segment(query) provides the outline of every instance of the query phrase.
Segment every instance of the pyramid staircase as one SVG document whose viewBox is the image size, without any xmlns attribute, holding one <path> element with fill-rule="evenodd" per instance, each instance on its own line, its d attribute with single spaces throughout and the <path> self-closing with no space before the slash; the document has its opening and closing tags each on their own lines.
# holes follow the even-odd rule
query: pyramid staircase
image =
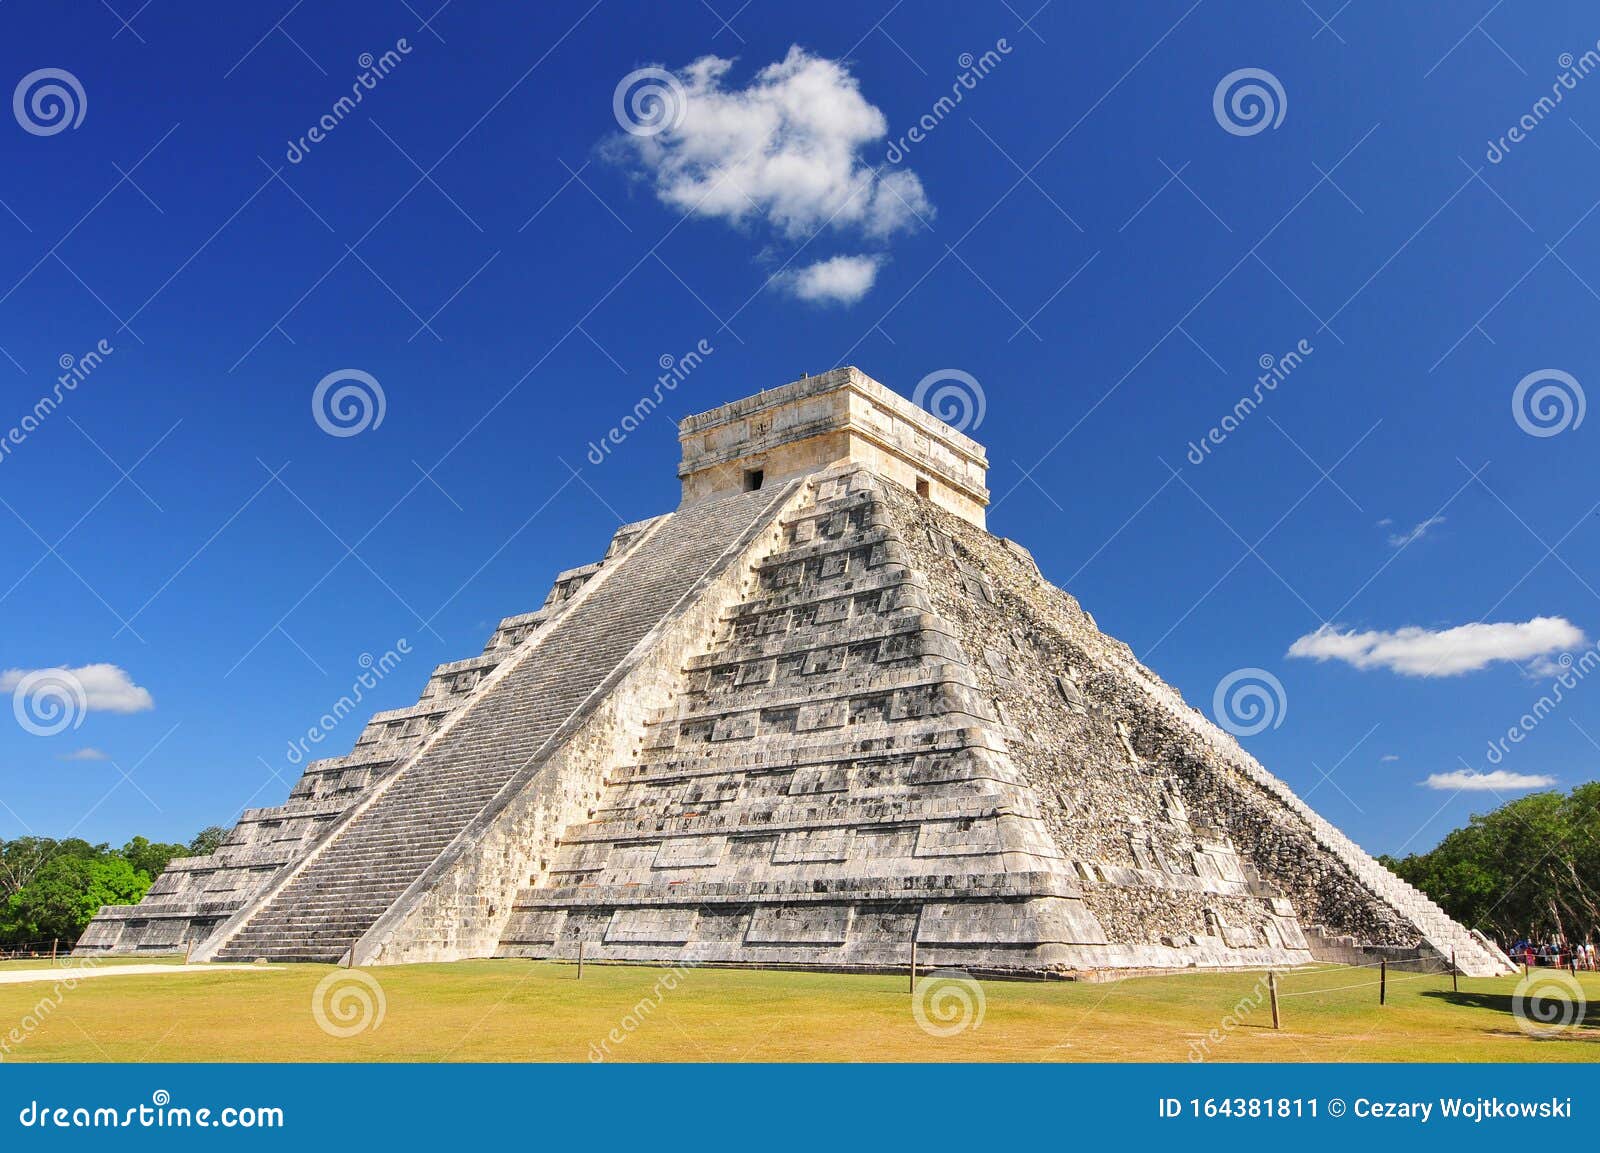
<svg viewBox="0 0 1600 1153">
<path fill-rule="evenodd" d="M 725 555 L 731 543 L 749 535 L 789 492 L 783 488 L 707 503 L 661 519 L 628 554 L 585 586 L 562 616 L 526 642 L 526 648 L 483 683 L 475 700 L 326 836 L 313 851 L 220 930 L 200 959 L 337 961 L 388 911 L 521 771 L 546 752 L 552 739 L 621 666 L 634 648 Z"/>
</svg>

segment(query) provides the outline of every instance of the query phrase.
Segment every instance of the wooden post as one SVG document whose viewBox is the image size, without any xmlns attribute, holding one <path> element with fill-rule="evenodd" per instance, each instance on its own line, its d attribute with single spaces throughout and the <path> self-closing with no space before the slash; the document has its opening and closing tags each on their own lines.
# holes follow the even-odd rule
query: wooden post
<svg viewBox="0 0 1600 1153">
<path fill-rule="evenodd" d="M 51 966 L 55 968 L 57 960 L 58 938 L 52 940 Z"/>
<path fill-rule="evenodd" d="M 911 942 L 909 978 L 908 992 L 914 993 L 915 991 L 917 968 L 917 942 L 914 935 Z"/>
<path fill-rule="evenodd" d="M 583 975 L 584 953 L 584 942 L 581 938 L 578 943 L 577 966 L 577 979 L 581 980 Z"/>
<path fill-rule="evenodd" d="M 1459 972 L 1456 962 L 1456 953 L 1453 948 L 1451 955 L 1451 966 L 1452 986 L 1453 992 L 1459 992 Z"/>
<path fill-rule="evenodd" d="M 1386 1004 L 1387 966 L 1387 959 L 1380 960 L 1380 1005 Z"/>
<path fill-rule="evenodd" d="M 1280 1013 L 1275 971 L 1269 971 L 1268 980 L 1273 1026 L 1274 1030 L 1281 1029 Z"/>
<path fill-rule="evenodd" d="M 185 959 L 184 964 L 189 966 L 194 945 L 194 941 L 191 937 L 186 944 Z"/>
</svg>

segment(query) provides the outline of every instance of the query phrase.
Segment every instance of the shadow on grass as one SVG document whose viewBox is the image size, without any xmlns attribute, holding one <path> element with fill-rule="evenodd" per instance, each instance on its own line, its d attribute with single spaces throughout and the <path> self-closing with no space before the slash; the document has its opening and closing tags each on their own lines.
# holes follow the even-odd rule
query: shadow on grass
<svg viewBox="0 0 1600 1153">
<path fill-rule="evenodd" d="M 1530 1025 L 1539 1028 L 1565 1023 L 1559 1035 L 1563 1039 L 1600 1040 L 1600 1010 L 1593 1010 L 1585 1003 L 1578 1003 L 1569 1010 L 1564 1006 L 1572 1004 L 1558 998 L 1525 1002 L 1511 994 L 1501 993 L 1437 990 L 1421 992 L 1422 997 L 1437 999 L 1458 1006 L 1488 1010 L 1516 1020 L 1527 1019 Z M 1540 1006 L 1551 1006 L 1553 1001 L 1562 1001 L 1550 1022 L 1540 1020 L 1529 1011 Z M 1572 1020 L 1566 1020 L 1570 1011 Z"/>
</svg>

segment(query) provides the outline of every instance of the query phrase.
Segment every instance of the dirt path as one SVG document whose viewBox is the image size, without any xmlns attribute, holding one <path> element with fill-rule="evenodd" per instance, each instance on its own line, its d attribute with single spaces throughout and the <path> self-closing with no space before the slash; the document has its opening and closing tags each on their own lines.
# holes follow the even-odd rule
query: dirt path
<svg viewBox="0 0 1600 1153">
<path fill-rule="evenodd" d="M 97 967 L 90 964 L 75 964 L 55 968 L 0 970 L 0 985 L 71 980 L 73 981 L 122 975 L 155 975 L 214 972 L 227 970 L 240 971 L 265 971 L 265 966 L 214 964 L 188 966 L 164 964 L 138 964 Z"/>
</svg>

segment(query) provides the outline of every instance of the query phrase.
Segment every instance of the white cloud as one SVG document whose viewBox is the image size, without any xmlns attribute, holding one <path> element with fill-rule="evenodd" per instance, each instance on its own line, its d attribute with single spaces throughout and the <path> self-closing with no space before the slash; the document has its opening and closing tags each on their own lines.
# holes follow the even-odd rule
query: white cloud
<svg viewBox="0 0 1600 1153">
<path fill-rule="evenodd" d="M 1414 626 L 1391 631 L 1342 631 L 1335 625 L 1326 625 L 1294 641 L 1287 655 L 1324 661 L 1339 660 L 1361 670 L 1385 668 L 1405 676 L 1430 677 L 1451 676 L 1484 668 L 1493 662 L 1530 660 L 1580 646 L 1586 641 L 1583 632 L 1563 617 L 1537 617 L 1525 622 L 1475 623 L 1437 631 Z"/>
<path fill-rule="evenodd" d="M 734 61 L 709 55 L 696 60 L 678 75 L 684 90 L 681 121 L 656 135 L 627 136 L 664 202 L 683 211 L 742 223 L 759 211 L 788 236 L 805 236 L 826 224 L 886 237 L 932 211 L 919 179 L 909 170 L 899 168 L 879 176 L 862 155 L 865 146 L 888 135 L 883 113 L 862 96 L 857 80 L 842 63 L 815 56 L 796 44 L 781 61 L 763 67 L 743 89 L 724 84 Z"/>
<path fill-rule="evenodd" d="M 1430 775 L 1424 783 L 1428 788 L 1440 790 L 1467 791 L 1514 791 L 1544 788 L 1556 784 L 1555 778 L 1547 775 L 1522 774 L 1501 770 L 1484 773 L 1468 770 L 1458 770 L 1451 772 Z"/>
<path fill-rule="evenodd" d="M 1390 763 L 1399 761 L 1401 758 L 1396 754 L 1385 754 L 1380 757 L 1380 762 L 1385 763 Z"/>
<path fill-rule="evenodd" d="M 733 61 L 708 54 L 676 73 L 681 92 L 663 91 L 672 105 L 659 128 L 624 135 L 606 144 L 606 154 L 635 161 L 662 202 L 681 213 L 745 226 L 764 222 L 786 239 L 808 238 L 824 230 L 880 242 L 932 216 L 933 208 L 916 173 L 904 168 L 877 169 L 866 148 L 888 136 L 885 115 L 865 98 L 846 63 L 816 56 L 795 44 L 783 59 L 759 69 L 743 88 L 727 83 Z M 846 257 L 856 285 L 872 283 L 866 257 Z M 826 261 L 787 279 L 787 288 L 805 284 L 807 275 L 842 277 L 843 271 L 820 272 Z M 823 292 L 811 299 L 855 300 L 867 290 Z"/>
<path fill-rule="evenodd" d="M 136 685 L 126 671 L 113 664 L 97 663 L 74 668 L 60 667 L 38 670 L 10 669 L 0 672 L 0 692 L 12 692 L 25 678 L 37 673 L 59 674 L 59 679 L 80 687 L 86 711 L 102 711 L 127 714 L 150 710 L 154 707 L 153 697 L 145 688 Z"/>
<path fill-rule="evenodd" d="M 1393 533 L 1389 535 L 1388 542 L 1391 547 L 1402 548 L 1424 537 L 1432 528 L 1445 522 L 1445 517 L 1441 515 L 1431 517 L 1416 525 L 1406 533 Z M 1386 518 L 1380 525 L 1393 524 L 1392 520 Z"/>
<path fill-rule="evenodd" d="M 60 755 L 58 759 L 66 761 L 105 761 L 110 759 L 108 755 L 99 749 L 91 747 L 84 747 L 71 753 Z"/>
<path fill-rule="evenodd" d="M 800 299 L 814 302 L 851 304 L 861 299 L 872 287 L 881 263 L 880 258 L 869 256 L 844 256 L 840 255 L 818 262 L 792 272 L 787 272 L 774 279 L 778 285 Z"/>
</svg>

